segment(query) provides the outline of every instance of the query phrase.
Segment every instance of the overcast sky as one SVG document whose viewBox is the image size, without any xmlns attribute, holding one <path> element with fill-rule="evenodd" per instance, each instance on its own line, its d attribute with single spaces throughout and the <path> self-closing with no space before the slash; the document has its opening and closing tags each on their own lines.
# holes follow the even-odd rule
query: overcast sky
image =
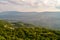
<svg viewBox="0 0 60 40">
<path fill-rule="evenodd" d="M 0 0 L 0 11 L 16 11 L 29 12 L 38 12 L 51 11 L 60 11 L 60 0 Z"/>
</svg>

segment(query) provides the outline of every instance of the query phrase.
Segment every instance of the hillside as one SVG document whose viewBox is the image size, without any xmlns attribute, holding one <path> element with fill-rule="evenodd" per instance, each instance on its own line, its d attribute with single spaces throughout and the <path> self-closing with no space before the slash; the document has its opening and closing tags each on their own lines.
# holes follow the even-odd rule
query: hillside
<svg viewBox="0 0 60 40">
<path fill-rule="evenodd" d="M 42 26 L 38 27 L 37 27 L 31 24 L 27 24 L 22 22 L 11 23 L 3 20 L 0 20 L 0 40 L 60 40 L 60 31 L 47 29 L 45 28 L 40 27 Z"/>
</svg>

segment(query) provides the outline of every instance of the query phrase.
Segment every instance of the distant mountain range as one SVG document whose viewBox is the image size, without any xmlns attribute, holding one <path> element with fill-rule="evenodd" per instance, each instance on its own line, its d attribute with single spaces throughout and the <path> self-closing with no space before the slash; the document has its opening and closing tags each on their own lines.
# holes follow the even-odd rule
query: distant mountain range
<svg viewBox="0 0 60 40">
<path fill-rule="evenodd" d="M 9 11 L 5 12 L 1 12 L 0 15 L 0 19 L 6 19 L 16 21 L 22 21 L 28 23 L 30 23 L 38 25 L 47 26 L 55 28 L 60 28 L 60 12 L 22 12 L 12 11 Z"/>
</svg>

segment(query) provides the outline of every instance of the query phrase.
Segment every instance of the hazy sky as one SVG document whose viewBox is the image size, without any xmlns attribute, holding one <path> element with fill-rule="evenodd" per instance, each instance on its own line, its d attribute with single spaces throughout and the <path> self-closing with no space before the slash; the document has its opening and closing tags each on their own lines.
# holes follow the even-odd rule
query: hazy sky
<svg viewBox="0 0 60 40">
<path fill-rule="evenodd" d="M 30 12 L 37 12 L 50 11 L 60 11 L 60 0 L 0 0 L 0 11 L 17 11 Z"/>
</svg>

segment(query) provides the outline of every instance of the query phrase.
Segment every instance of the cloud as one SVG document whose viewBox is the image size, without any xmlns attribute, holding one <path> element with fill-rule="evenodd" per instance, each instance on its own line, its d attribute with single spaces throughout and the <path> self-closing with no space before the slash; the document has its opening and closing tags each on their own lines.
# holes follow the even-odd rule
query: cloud
<svg viewBox="0 0 60 40">
<path fill-rule="evenodd" d="M 52 6 L 56 4 L 56 1 L 54 0 L 44 0 L 46 1 L 42 0 L 0 0 L 1 3 L 5 3 L 9 4 L 9 3 L 17 5 L 22 5 L 33 6 L 42 6 L 40 5 L 47 6 Z"/>
<path fill-rule="evenodd" d="M 7 11 L 5 10 L 9 11 L 7 10 L 12 10 L 25 11 L 38 11 L 41 10 L 39 11 L 43 10 L 41 11 L 47 10 L 48 10 L 48 11 L 53 9 L 57 10 L 60 6 L 59 7 L 60 3 L 60 0 L 0 0 L 0 11 L 5 11 L 3 10 Z M 51 8 L 51 9 L 50 10 L 50 8 Z"/>
</svg>

